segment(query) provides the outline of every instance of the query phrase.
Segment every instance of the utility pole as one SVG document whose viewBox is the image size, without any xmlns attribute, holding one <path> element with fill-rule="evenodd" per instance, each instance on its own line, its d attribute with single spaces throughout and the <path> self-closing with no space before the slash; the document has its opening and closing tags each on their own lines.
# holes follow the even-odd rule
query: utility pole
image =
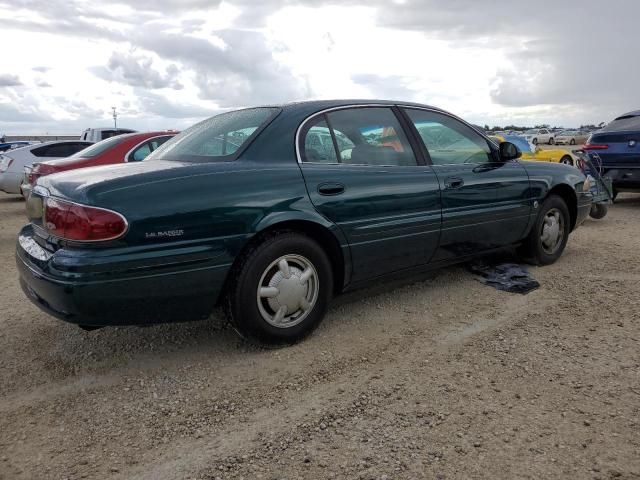
<svg viewBox="0 0 640 480">
<path fill-rule="evenodd" d="M 112 112 L 114 123 L 114 129 L 117 128 L 117 116 L 116 107 L 114 106 L 110 108 L 112 108 Z"/>
</svg>

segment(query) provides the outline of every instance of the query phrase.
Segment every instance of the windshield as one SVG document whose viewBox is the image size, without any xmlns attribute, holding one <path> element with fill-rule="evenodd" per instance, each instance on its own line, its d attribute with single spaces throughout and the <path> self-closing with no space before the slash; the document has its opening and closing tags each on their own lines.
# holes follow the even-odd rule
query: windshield
<svg viewBox="0 0 640 480">
<path fill-rule="evenodd" d="M 74 154 L 67 158 L 93 158 L 103 153 L 114 146 L 119 144 L 129 137 L 125 136 L 119 135 L 98 142 Z"/>
<path fill-rule="evenodd" d="M 277 114 L 280 110 L 276 108 L 259 107 L 250 109 L 234 111 L 221 114 L 199 123 L 191 127 L 167 142 L 147 157 L 146 161 L 162 160 L 167 161 L 206 162 L 233 160 L 237 151 L 255 135 L 257 131 Z"/>
</svg>

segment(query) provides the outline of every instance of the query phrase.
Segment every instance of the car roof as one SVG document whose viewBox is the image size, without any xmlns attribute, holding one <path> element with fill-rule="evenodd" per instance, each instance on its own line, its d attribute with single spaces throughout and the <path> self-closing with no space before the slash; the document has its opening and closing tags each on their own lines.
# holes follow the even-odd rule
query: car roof
<svg viewBox="0 0 640 480">
<path fill-rule="evenodd" d="M 419 107 L 432 109 L 439 112 L 449 113 L 439 108 L 414 102 L 390 100 L 370 99 L 330 99 L 328 100 L 315 100 L 301 101 L 278 104 L 262 105 L 261 107 L 273 107 L 282 109 L 284 111 L 318 111 L 331 108 L 335 108 L 344 106 L 371 105 L 380 105 L 389 106 L 398 105 Z"/>
<path fill-rule="evenodd" d="M 601 129 L 597 133 L 604 132 L 628 131 L 635 130 L 640 131 L 640 110 L 630 112 L 626 113 L 618 117 Z"/>
</svg>

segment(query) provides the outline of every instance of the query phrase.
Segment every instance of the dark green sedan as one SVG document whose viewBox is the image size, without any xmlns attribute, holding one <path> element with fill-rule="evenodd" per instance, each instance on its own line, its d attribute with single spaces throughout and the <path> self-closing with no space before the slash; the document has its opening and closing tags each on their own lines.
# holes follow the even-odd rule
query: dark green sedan
<svg viewBox="0 0 640 480">
<path fill-rule="evenodd" d="M 23 290 L 34 303 L 53 316 L 89 328 L 206 318 L 219 303 L 226 307 L 230 321 L 241 336 L 263 343 L 288 344 L 303 338 L 320 323 L 331 297 L 348 289 L 417 270 L 437 268 L 505 247 L 517 246 L 525 259 L 537 264 L 549 264 L 560 258 L 571 231 L 587 217 L 592 202 L 581 171 L 564 165 L 520 161 L 518 148 L 506 141 L 498 147 L 468 123 L 442 110 L 418 104 L 380 101 L 317 101 L 231 111 L 201 122 L 165 143 L 143 162 L 78 170 L 41 178 L 28 201 L 29 224 L 18 234 L 17 259 Z"/>
</svg>

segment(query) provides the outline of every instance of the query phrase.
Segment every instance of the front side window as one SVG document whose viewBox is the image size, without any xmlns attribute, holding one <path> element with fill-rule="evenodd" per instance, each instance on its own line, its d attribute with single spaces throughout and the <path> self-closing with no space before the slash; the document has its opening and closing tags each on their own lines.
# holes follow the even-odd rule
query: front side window
<svg viewBox="0 0 640 480">
<path fill-rule="evenodd" d="M 305 132 L 303 161 L 314 161 L 317 149 L 321 146 L 327 145 L 328 151 L 322 155 L 320 161 L 330 163 L 338 163 L 360 165 L 395 166 L 408 166 L 417 164 L 415 156 L 401 126 L 392 110 L 384 107 L 373 107 L 369 108 L 352 108 L 334 111 L 321 116 Z"/>
<path fill-rule="evenodd" d="M 428 152 L 433 165 L 474 164 L 493 162 L 493 158 L 487 141 L 474 130 L 461 122 L 449 116 L 435 112 L 423 110 L 407 109 L 406 112 L 414 125 Z"/>
<path fill-rule="evenodd" d="M 237 151 L 262 127 L 278 114 L 281 109 L 275 108 L 261 107 L 224 113 L 210 118 L 191 127 L 164 144 L 152 153 L 146 160 L 200 162 L 223 161 L 233 159 Z"/>
</svg>

